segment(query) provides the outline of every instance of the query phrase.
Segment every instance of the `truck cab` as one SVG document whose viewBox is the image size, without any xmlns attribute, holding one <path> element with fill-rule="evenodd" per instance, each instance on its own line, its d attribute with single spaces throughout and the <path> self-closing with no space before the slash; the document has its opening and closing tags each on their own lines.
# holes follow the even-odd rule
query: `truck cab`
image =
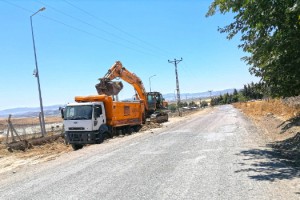
<svg viewBox="0 0 300 200">
<path fill-rule="evenodd" d="M 67 142 L 70 143 L 75 150 L 82 148 L 83 144 L 88 144 L 101 143 L 104 138 L 104 134 L 108 132 L 108 128 L 106 124 L 105 106 L 103 102 L 86 102 L 84 103 L 71 103 L 66 106 L 63 113 L 65 137 Z"/>
</svg>

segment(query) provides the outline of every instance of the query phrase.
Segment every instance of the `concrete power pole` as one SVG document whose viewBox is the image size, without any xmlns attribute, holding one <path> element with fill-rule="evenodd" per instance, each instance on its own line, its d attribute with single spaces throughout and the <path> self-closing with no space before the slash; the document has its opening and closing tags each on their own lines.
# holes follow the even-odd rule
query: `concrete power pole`
<svg viewBox="0 0 300 200">
<path fill-rule="evenodd" d="M 169 63 L 173 63 L 175 66 L 176 82 L 177 98 L 177 105 L 180 117 L 181 115 L 181 114 L 179 110 L 180 102 L 180 95 L 179 84 L 178 75 L 177 68 L 177 64 L 182 61 L 182 57 L 180 60 L 173 59 L 175 60 L 173 61 L 168 60 Z"/>
</svg>

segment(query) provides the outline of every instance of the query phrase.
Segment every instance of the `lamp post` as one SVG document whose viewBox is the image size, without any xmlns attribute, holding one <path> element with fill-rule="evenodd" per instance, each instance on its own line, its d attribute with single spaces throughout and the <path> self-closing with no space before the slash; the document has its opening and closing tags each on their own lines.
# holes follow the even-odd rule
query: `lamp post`
<svg viewBox="0 0 300 200">
<path fill-rule="evenodd" d="M 153 75 L 149 77 L 149 79 L 150 91 L 151 93 L 151 78 L 157 75 Z"/>
<path fill-rule="evenodd" d="M 42 136 L 45 136 L 46 132 L 45 127 L 44 115 L 43 108 L 42 98 L 40 84 L 39 74 L 38 67 L 36 52 L 36 50 L 34 36 L 33 28 L 32 17 L 38 13 L 45 10 L 45 7 L 42 8 L 38 10 L 38 11 L 34 13 L 30 16 L 31 28 L 32 35 L 33 47 L 34 52 L 35 64 L 36 70 L 35 68 L 34 74 L 37 79 L 39 95 L 40 107 L 41 113 L 40 120 L 40 124 L 41 128 Z"/>
</svg>

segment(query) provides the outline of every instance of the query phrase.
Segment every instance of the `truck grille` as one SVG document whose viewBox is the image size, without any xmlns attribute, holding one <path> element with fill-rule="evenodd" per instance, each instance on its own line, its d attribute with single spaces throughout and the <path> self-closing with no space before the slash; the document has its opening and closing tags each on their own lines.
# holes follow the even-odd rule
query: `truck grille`
<svg viewBox="0 0 300 200">
<path fill-rule="evenodd" d="M 67 139 L 69 143 L 74 144 L 91 144 L 95 143 L 100 140 L 99 135 L 100 137 L 99 132 L 83 131 L 76 131 L 70 132 L 68 130 L 65 134 L 65 136 Z"/>
<path fill-rule="evenodd" d="M 69 127 L 68 131 L 69 130 L 84 130 L 84 127 Z"/>
</svg>

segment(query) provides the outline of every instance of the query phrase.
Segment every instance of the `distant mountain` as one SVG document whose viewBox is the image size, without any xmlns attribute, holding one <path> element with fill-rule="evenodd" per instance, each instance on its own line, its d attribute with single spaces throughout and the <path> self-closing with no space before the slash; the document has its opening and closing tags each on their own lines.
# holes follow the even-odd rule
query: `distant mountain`
<svg viewBox="0 0 300 200">
<path fill-rule="evenodd" d="M 232 94 L 234 90 L 235 89 L 228 89 L 224 90 L 216 91 L 211 91 L 211 93 L 207 91 L 208 92 L 192 93 L 181 93 L 180 98 L 182 99 L 180 100 L 191 99 L 200 99 L 212 97 L 222 95 L 228 93 L 228 94 Z M 163 97 L 168 101 L 174 101 L 175 99 L 176 93 L 169 93 L 167 94 L 163 94 Z"/>
<path fill-rule="evenodd" d="M 40 108 L 41 107 L 23 107 L 19 108 L 14 108 L 10 109 L 0 110 L 0 117 L 6 117 L 10 114 L 14 115 L 12 116 L 23 117 L 35 117 L 39 116 Z M 51 116 L 58 115 L 60 114 L 59 107 L 63 107 L 65 105 L 55 105 L 51 106 L 45 106 L 43 107 L 45 116 Z"/>
</svg>

